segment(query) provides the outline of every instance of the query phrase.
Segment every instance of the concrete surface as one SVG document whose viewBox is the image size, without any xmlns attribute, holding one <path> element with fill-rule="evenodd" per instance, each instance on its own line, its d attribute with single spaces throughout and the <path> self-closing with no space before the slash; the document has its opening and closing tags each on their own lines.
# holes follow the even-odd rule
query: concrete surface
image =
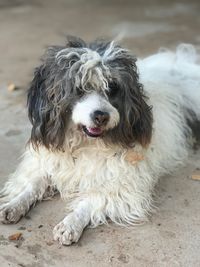
<svg viewBox="0 0 200 267">
<path fill-rule="evenodd" d="M 161 1 L 91 0 L 57 0 L 32 1 L 20 0 L 0 0 L 0 144 L 0 185 L 2 186 L 8 175 L 14 170 L 29 134 L 30 128 L 26 114 L 25 101 L 25 89 L 32 76 L 33 67 L 37 65 L 45 45 L 64 43 L 64 35 L 69 34 L 79 35 L 89 41 L 100 36 L 112 38 L 122 33 L 124 37 L 122 44 L 133 50 L 136 55 L 143 56 L 156 51 L 162 46 L 173 48 L 181 42 L 189 42 L 198 46 L 200 42 L 200 34 L 199 30 L 200 22 L 200 1 Z M 64 205 L 59 198 L 44 202 L 38 205 L 23 219 L 16 225 L 0 225 L 0 266 L 43 267 L 55 266 L 68 267 L 100 266 L 160 267 L 164 266 L 171 267 L 177 266 L 196 267 L 200 266 L 200 204 L 200 181 L 190 180 L 191 173 L 200 166 L 200 156 L 197 150 L 189 159 L 186 165 L 171 176 L 162 178 L 156 189 L 157 195 L 155 199 L 159 208 L 147 224 L 134 228 L 121 228 L 114 225 L 97 227 L 97 229 L 87 229 L 79 243 L 70 247 L 61 247 L 56 243 L 52 243 L 52 227 L 64 216 Z M 8 240 L 8 236 L 19 231 L 23 233 L 23 240 L 15 243 Z M 18 92 L 8 92 L 6 86 L 9 82 L 13 82 L 21 88 Z"/>
</svg>

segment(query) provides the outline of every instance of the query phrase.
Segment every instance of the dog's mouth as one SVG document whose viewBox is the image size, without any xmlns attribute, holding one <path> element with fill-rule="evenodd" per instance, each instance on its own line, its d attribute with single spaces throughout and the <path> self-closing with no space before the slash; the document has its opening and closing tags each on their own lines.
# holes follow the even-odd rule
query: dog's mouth
<svg viewBox="0 0 200 267">
<path fill-rule="evenodd" d="M 93 138 L 100 137 L 103 133 L 103 129 L 102 129 L 99 127 L 87 127 L 83 125 L 82 128 L 82 129 L 84 132 L 86 134 L 91 137 L 95 137 Z"/>
</svg>

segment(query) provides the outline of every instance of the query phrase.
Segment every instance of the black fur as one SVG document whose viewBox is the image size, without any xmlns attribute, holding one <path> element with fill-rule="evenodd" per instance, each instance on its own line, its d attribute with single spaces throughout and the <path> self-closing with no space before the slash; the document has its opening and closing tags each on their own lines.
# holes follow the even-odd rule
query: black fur
<svg viewBox="0 0 200 267">
<path fill-rule="evenodd" d="M 69 74 L 69 69 L 55 60 L 56 55 L 60 50 L 66 48 L 59 46 L 55 46 L 48 49 L 46 54 L 43 59 L 42 65 L 35 70 L 34 78 L 28 92 L 28 111 L 30 120 L 33 125 L 31 137 L 31 141 L 35 147 L 41 144 L 50 149 L 62 149 L 71 115 L 71 111 L 74 103 L 84 94 L 81 88 L 74 88 L 75 72 L 71 77 Z M 136 65 L 136 59 L 127 51 L 125 51 L 106 63 L 110 70 L 112 79 L 109 78 L 110 82 L 110 91 L 108 95 L 111 104 L 116 107 L 120 114 L 120 122 L 117 127 L 107 132 L 104 137 L 105 141 L 119 144 L 126 147 L 133 146 L 137 141 L 143 146 L 148 145 L 151 139 L 152 131 L 152 117 L 151 108 L 146 104 L 147 99 L 144 94 L 142 86 L 139 82 Z M 110 44 L 109 42 L 97 41 L 88 45 L 89 48 L 95 50 L 102 56 Z M 80 49 L 87 46 L 85 42 L 78 38 L 70 37 L 66 46 L 73 49 Z M 77 59 L 75 55 L 71 65 L 76 62 Z"/>
<path fill-rule="evenodd" d="M 151 108 L 147 103 L 148 98 L 144 95 L 143 86 L 139 82 L 139 77 L 137 72 L 136 61 L 135 57 L 127 53 L 119 56 L 109 63 L 110 71 L 111 69 L 113 79 L 110 85 L 110 89 L 111 89 L 109 97 L 111 104 L 116 107 L 120 114 L 120 122 L 117 127 L 112 130 L 108 132 L 108 138 L 112 141 L 127 147 L 131 146 L 138 142 L 145 147 L 150 143 L 152 134 L 152 112 Z"/>
<path fill-rule="evenodd" d="M 34 79 L 32 80 L 30 88 L 28 92 L 28 110 L 29 118 L 33 126 L 32 128 L 31 139 L 32 144 L 36 147 L 40 144 L 44 145 L 48 149 L 62 149 L 63 143 L 65 139 L 65 136 L 68 122 L 70 121 L 71 110 L 73 103 L 75 100 L 75 95 L 71 81 L 65 77 L 66 73 L 65 70 L 60 69 L 57 65 L 55 61 L 55 54 L 64 47 L 51 47 L 43 59 L 43 63 L 40 67 L 36 68 L 34 75 Z"/>
</svg>

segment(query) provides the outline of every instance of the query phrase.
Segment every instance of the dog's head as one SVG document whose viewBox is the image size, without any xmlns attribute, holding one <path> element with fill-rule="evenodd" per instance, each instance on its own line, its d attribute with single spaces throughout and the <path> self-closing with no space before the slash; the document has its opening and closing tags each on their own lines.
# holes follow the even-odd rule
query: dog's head
<svg viewBox="0 0 200 267">
<path fill-rule="evenodd" d="M 137 143 L 146 146 L 151 141 L 152 127 L 152 118 L 151 109 L 146 102 L 147 98 L 144 94 L 142 86 L 138 80 L 138 75 L 136 65 L 136 59 L 128 50 L 124 49 L 112 42 L 96 41 L 88 45 L 83 40 L 74 37 L 70 37 L 66 46 L 55 46 L 48 49 L 42 61 L 42 65 L 35 70 L 35 74 L 28 93 L 28 103 L 29 117 L 33 125 L 31 138 L 31 142 L 36 146 L 41 144 L 50 149 L 62 149 L 69 130 L 73 126 L 76 131 L 80 131 L 89 138 L 101 138 L 106 142 L 114 143 L 126 147 L 130 147 Z"/>
</svg>

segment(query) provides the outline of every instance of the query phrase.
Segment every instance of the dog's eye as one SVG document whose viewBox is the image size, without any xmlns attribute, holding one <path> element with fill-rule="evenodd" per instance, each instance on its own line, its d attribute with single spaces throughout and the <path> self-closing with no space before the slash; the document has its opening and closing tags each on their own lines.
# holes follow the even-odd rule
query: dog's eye
<svg viewBox="0 0 200 267">
<path fill-rule="evenodd" d="M 84 91 L 82 89 L 78 88 L 76 88 L 76 92 L 78 97 L 82 97 L 84 93 Z"/>
<path fill-rule="evenodd" d="M 117 84 L 115 83 L 110 83 L 109 86 L 108 96 L 111 97 L 115 97 L 117 94 L 119 90 L 119 88 Z"/>
</svg>

